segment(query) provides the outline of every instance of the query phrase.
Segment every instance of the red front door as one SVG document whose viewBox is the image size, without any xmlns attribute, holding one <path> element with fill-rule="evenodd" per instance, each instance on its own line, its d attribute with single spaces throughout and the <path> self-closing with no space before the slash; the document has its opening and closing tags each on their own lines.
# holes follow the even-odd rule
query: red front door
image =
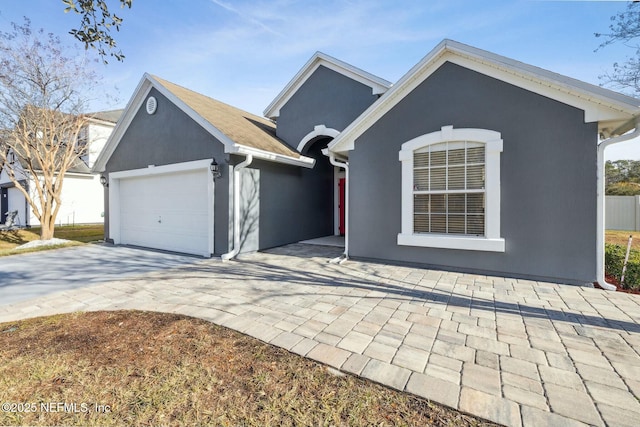
<svg viewBox="0 0 640 427">
<path fill-rule="evenodd" d="M 345 200 L 346 182 L 346 178 L 340 178 L 339 181 L 339 231 L 340 235 L 345 235 Z"/>
</svg>

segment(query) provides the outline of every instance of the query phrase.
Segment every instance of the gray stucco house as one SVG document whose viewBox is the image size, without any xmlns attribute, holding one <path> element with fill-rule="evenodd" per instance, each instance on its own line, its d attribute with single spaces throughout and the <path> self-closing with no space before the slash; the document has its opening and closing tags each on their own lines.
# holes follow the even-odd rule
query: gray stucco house
<svg viewBox="0 0 640 427">
<path fill-rule="evenodd" d="M 153 76 L 145 74 L 95 166 L 109 181 L 105 191 L 106 237 L 116 244 L 129 244 L 229 259 L 241 251 L 253 251 L 327 235 L 346 234 L 345 257 L 410 264 L 475 273 L 580 284 L 601 280 L 603 236 L 603 150 L 606 145 L 635 136 L 640 101 L 608 90 L 446 39 L 394 84 L 322 53 L 315 54 L 259 117 Z"/>
</svg>

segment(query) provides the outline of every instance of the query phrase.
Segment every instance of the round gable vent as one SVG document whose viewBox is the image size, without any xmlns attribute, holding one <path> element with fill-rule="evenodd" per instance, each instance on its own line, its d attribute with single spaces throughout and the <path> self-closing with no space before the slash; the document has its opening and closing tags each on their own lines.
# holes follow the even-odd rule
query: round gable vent
<svg viewBox="0 0 640 427">
<path fill-rule="evenodd" d="M 151 96 L 147 99 L 146 105 L 146 109 L 147 113 L 151 115 L 154 114 L 157 108 L 157 101 L 155 97 Z"/>
</svg>

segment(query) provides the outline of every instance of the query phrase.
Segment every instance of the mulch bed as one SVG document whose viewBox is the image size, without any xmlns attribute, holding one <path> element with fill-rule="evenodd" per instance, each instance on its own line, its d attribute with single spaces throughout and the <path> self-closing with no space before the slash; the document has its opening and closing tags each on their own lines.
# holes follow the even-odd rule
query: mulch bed
<svg viewBox="0 0 640 427">
<path fill-rule="evenodd" d="M 619 281 L 616 277 L 608 275 L 605 274 L 605 279 L 608 283 L 616 286 L 616 291 L 626 293 L 640 295 L 640 290 L 636 289 L 629 289 L 623 288 Z M 598 289 L 604 289 L 596 282 L 594 282 L 594 287 Z"/>
</svg>

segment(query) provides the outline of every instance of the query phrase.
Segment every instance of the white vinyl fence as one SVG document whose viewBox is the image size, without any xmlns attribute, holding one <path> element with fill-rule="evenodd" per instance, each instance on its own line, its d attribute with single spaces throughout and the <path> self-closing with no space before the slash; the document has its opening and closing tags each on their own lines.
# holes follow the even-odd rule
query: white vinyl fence
<svg viewBox="0 0 640 427">
<path fill-rule="evenodd" d="M 617 230 L 640 231 L 640 196 L 605 196 L 605 228 L 609 230 Z"/>
</svg>

